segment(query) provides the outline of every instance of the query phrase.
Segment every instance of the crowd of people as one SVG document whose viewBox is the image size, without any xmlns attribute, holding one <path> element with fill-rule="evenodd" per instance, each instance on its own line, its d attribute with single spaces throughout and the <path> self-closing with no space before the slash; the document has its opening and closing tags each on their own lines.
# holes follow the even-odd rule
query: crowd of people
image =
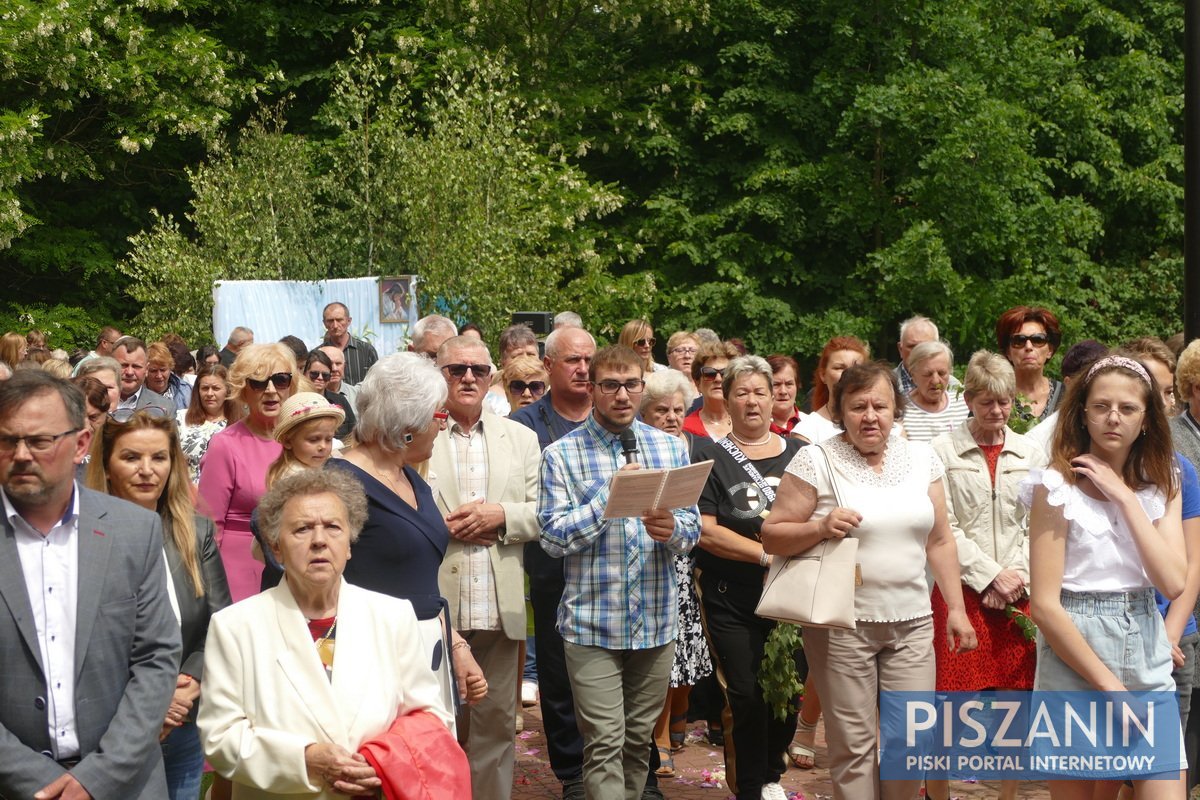
<svg viewBox="0 0 1200 800">
<path fill-rule="evenodd" d="M 0 797 L 197 799 L 204 769 L 216 771 L 212 798 L 377 796 L 417 775 L 436 797 L 509 800 L 521 703 L 540 702 L 550 764 L 567 800 L 661 799 L 692 719 L 706 720 L 708 740 L 724 748 L 727 784 L 739 800 L 784 800 L 783 772 L 817 766 L 816 729 L 823 718 L 835 798 L 949 798 L 946 778 L 880 780 L 878 695 L 882 691 L 1157 690 L 1177 693 L 1184 737 L 1168 778 L 1129 775 L 1130 785 L 1053 781 L 1053 797 L 1183 798 L 1195 781 L 1200 714 L 1190 715 L 1200 638 L 1195 614 L 1200 582 L 1200 341 L 1075 342 L 1063 356 L 1060 382 L 1046 372 L 1063 339 L 1058 318 L 1045 308 L 1015 306 L 996 321 L 996 351 L 976 351 L 956 378 L 954 355 L 932 320 L 918 315 L 901 324 L 894 367 L 851 334 L 832 337 L 820 351 L 808 392 L 794 355 L 754 353 L 710 330 L 674 331 L 661 347 L 649 320 L 629 320 L 613 345 L 600 347 L 576 314 L 560 314 L 543 342 L 523 324 L 504 329 L 492 354 L 476 327 L 433 314 L 415 323 L 407 351 L 383 355 L 351 333 L 351 310 L 337 301 L 323 308 L 324 343 L 311 351 L 298 337 L 256 343 L 250 326 L 235 327 L 224 346 L 191 347 L 176 335 L 151 342 L 104 327 L 90 352 L 49 351 L 40 332 L 0 336 L 0 495 L 6 512 L 0 546 L 0 666 L 11 701 L 0 705 Z M 792 663 L 804 690 L 781 709 L 763 689 L 764 655 L 778 624 L 754 613 L 771 563 L 845 536 L 859 540 L 852 629 L 806 627 Z M 617 518 L 606 513 L 618 471 L 675 468 L 712 462 L 696 504 Z M 1007 780 L 999 796 L 1018 797 L 1019 783 Z"/>
</svg>

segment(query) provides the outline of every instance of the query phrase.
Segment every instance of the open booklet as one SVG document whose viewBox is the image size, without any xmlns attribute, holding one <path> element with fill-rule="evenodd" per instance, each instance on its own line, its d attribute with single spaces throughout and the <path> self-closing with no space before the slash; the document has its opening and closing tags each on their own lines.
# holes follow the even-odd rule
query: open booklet
<svg viewBox="0 0 1200 800">
<path fill-rule="evenodd" d="M 633 517 L 641 517 L 645 511 L 653 509 L 676 509 L 691 506 L 696 504 L 713 466 L 713 461 L 703 461 L 696 464 L 672 469 L 646 469 L 619 471 L 612 478 L 609 499 L 603 515 L 605 519 Z"/>
</svg>

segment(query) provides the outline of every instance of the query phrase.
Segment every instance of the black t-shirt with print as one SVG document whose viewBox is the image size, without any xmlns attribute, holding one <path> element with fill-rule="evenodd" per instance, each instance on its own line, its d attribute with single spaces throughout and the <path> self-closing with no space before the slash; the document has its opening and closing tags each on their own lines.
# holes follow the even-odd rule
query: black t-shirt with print
<svg viewBox="0 0 1200 800">
<path fill-rule="evenodd" d="M 718 523 L 744 537 L 759 541 L 763 519 L 761 513 L 771 505 L 748 472 L 717 441 L 705 445 L 697 455 L 697 460 L 712 460 L 714 464 L 698 503 L 700 513 L 715 516 Z M 696 552 L 696 564 L 704 573 L 706 579 L 712 578 L 761 587 L 764 569 L 757 564 L 718 557 L 704 550 L 703 534 Z M 770 486 L 777 488 L 786 468 L 803 442 L 789 436 L 782 452 L 775 456 L 751 461 Z"/>
</svg>

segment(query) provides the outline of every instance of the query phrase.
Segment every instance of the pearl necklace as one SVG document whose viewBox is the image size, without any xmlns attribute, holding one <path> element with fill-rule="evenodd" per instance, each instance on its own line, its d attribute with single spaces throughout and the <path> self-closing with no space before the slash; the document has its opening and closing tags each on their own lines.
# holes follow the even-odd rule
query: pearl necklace
<svg viewBox="0 0 1200 800">
<path fill-rule="evenodd" d="M 754 442 L 744 440 L 732 432 L 728 436 L 745 447 L 753 447 L 765 445 L 771 441 L 774 434 L 768 430 L 767 435 L 762 440 Z"/>
</svg>

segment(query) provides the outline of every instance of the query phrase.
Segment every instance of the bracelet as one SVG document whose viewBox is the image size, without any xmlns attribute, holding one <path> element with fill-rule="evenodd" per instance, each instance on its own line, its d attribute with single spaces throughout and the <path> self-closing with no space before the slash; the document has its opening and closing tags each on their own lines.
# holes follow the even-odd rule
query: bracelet
<svg viewBox="0 0 1200 800">
<path fill-rule="evenodd" d="M 450 648 L 452 655 L 454 651 L 455 651 L 461 648 L 466 648 L 470 651 L 470 647 L 469 643 L 464 640 L 456 643 Z"/>
<path fill-rule="evenodd" d="M 760 555 L 759 562 L 760 566 L 765 568 L 769 566 L 771 562 L 772 557 L 764 551 Z"/>
</svg>

